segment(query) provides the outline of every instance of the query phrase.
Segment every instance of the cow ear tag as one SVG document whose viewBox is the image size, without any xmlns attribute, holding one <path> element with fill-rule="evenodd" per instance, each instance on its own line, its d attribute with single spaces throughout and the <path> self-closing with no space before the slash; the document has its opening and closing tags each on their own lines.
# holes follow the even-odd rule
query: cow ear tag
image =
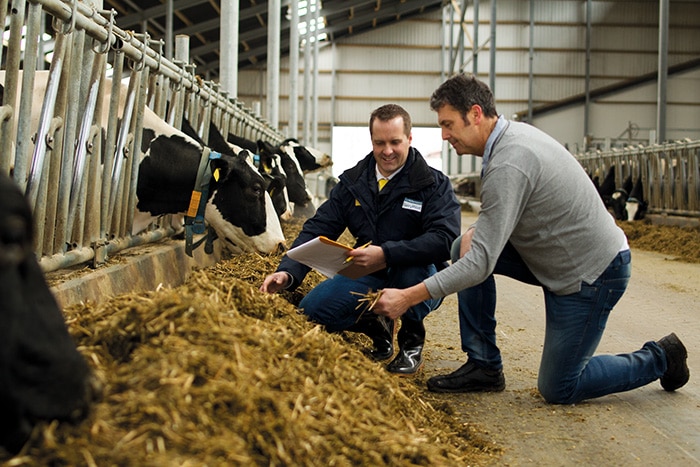
<svg viewBox="0 0 700 467">
<path fill-rule="evenodd" d="M 220 173 L 220 169 L 218 168 L 216 168 L 213 173 L 213 177 L 217 183 L 219 181 Z"/>
</svg>

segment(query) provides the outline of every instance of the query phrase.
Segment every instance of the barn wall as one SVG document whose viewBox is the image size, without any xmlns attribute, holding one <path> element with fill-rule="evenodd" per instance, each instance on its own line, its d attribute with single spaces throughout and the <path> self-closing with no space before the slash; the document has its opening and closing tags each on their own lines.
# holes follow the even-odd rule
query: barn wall
<svg viewBox="0 0 700 467">
<path fill-rule="evenodd" d="M 590 134 L 589 146 L 601 149 L 629 144 L 648 144 L 656 126 L 657 105 L 656 101 L 657 87 L 655 81 L 608 96 L 593 100 L 590 107 Z M 674 141 L 688 138 L 694 140 L 700 139 L 700 71 L 694 70 L 674 76 L 668 80 L 667 131 L 667 139 Z M 576 105 L 535 117 L 533 121 L 534 125 L 553 135 L 561 142 L 567 144 L 573 153 L 583 148 L 583 133 L 584 109 L 583 105 Z"/>
<path fill-rule="evenodd" d="M 435 116 L 428 106 L 429 95 L 441 83 L 441 71 L 448 60 L 441 46 L 449 41 L 449 31 L 443 31 L 442 13 L 436 12 L 417 19 L 406 19 L 399 24 L 337 41 L 335 48 L 325 47 L 319 52 L 318 95 L 318 146 L 329 152 L 331 148 L 331 125 L 366 125 L 370 111 L 385 102 L 397 102 L 409 110 L 417 126 L 435 126 Z M 535 15 L 532 96 L 529 95 L 530 35 L 530 1 L 500 0 L 497 5 L 495 93 L 499 112 L 510 118 L 517 114 L 526 116 L 529 102 L 536 108 L 585 93 L 586 47 L 586 1 L 567 0 L 535 2 Z M 658 1 L 592 1 L 592 30 L 590 60 L 590 90 L 617 84 L 648 74 L 655 75 L 658 64 Z M 625 140 L 633 132 L 635 139 L 647 141 L 656 124 L 656 81 L 652 80 L 645 84 L 594 100 L 590 108 L 589 125 L 590 140 L 594 142 Z M 696 69 L 668 77 L 667 138 L 673 140 L 683 138 L 700 139 L 700 72 Z M 672 66 L 700 58 L 700 2 L 671 0 L 668 64 Z M 584 141 L 584 106 L 580 103 L 549 113 L 534 116 L 533 122 L 573 150 Z M 265 110 L 266 75 L 263 66 L 259 69 L 240 71 L 238 97 L 252 107 L 257 100 Z M 478 44 L 484 46 L 477 58 L 478 76 L 489 83 L 490 64 L 490 2 L 480 2 Z M 287 58 L 281 61 L 280 84 L 280 128 L 289 134 L 289 75 Z M 472 72 L 471 39 L 474 35 L 474 14 L 470 4 L 465 17 L 468 34 L 465 71 Z M 303 95 L 299 107 L 300 127 L 295 135 L 302 137 Z M 304 80 L 303 69 L 299 77 L 299 91 L 303 94 Z M 455 23 L 453 36 L 456 44 L 458 27 Z M 448 171 L 453 173 L 459 168 L 454 164 Z M 299 63 L 303 68 L 303 51 Z"/>
</svg>

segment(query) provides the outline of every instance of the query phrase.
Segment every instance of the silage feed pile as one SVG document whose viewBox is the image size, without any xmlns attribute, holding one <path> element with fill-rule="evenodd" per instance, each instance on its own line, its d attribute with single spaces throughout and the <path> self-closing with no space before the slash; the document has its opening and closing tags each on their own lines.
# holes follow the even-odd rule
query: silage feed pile
<svg viewBox="0 0 700 467">
<path fill-rule="evenodd" d="M 422 379 L 396 377 L 365 357 L 361 350 L 361 341 L 349 334 L 330 334 L 306 320 L 290 302 L 296 297 L 264 295 L 257 290 L 265 274 L 273 270 L 280 258 L 241 255 L 194 274 L 188 283 L 175 289 L 163 289 L 145 294 L 120 296 L 99 305 L 82 305 L 65 310 L 70 332 L 104 384 L 104 394 L 87 420 L 75 426 L 63 423 L 38 426 L 25 450 L 13 459 L 0 457 L 10 465 L 166 466 L 193 465 L 356 466 L 461 465 L 478 464 L 492 455 L 471 427 L 459 424 L 449 415 L 447 407 L 424 391 Z M 311 283 L 321 278 L 312 276 Z"/>
</svg>

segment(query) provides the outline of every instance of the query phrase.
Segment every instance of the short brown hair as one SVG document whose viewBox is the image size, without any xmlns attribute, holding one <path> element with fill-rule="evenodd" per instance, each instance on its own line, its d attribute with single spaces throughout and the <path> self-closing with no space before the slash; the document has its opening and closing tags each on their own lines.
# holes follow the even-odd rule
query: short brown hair
<svg viewBox="0 0 700 467">
<path fill-rule="evenodd" d="M 497 113 L 492 92 L 486 84 L 478 79 L 472 74 L 466 74 L 462 73 L 450 78 L 440 85 L 433 93 L 430 102 L 431 109 L 437 111 L 447 103 L 453 107 L 464 117 L 472 107 L 474 105 L 479 105 L 486 117 L 496 117 Z"/>
<path fill-rule="evenodd" d="M 396 104 L 386 104 L 374 110 L 371 114 L 369 124 L 370 134 L 372 134 L 372 125 L 375 119 L 379 119 L 381 121 L 388 121 L 398 117 L 403 117 L 404 131 L 407 137 L 411 132 L 412 124 L 410 114 L 402 107 Z"/>
</svg>

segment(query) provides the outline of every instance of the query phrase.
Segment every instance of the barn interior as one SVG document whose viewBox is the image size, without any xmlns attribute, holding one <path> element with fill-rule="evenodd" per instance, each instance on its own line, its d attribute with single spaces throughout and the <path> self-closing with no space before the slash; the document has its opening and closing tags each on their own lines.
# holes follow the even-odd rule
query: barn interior
<svg viewBox="0 0 700 467">
<path fill-rule="evenodd" d="M 551 134 L 574 154 L 589 173 L 602 177 L 616 166 L 615 185 L 621 186 L 626 177 L 644 178 L 649 222 L 625 225 L 630 238 L 649 240 L 646 227 L 673 224 L 668 237 L 685 246 L 668 255 L 696 257 L 700 209 L 700 3 L 694 0 L 563 0 L 551 1 L 287 0 L 172 0 L 0 1 L 0 17 L 4 18 L 3 71 L 29 62 L 22 38 L 26 29 L 38 36 L 37 70 L 51 70 L 58 36 L 69 39 L 61 84 L 82 83 L 66 101 L 84 103 L 93 59 L 112 76 L 118 54 L 126 55 L 121 77 L 135 89 L 146 89 L 143 99 L 167 122 L 176 111 L 188 112 L 202 128 L 208 121 L 252 139 L 263 138 L 276 143 L 290 136 L 331 156 L 338 167 L 345 156 L 352 161 L 364 156 L 368 114 L 381 103 L 396 102 L 410 110 L 416 131 L 438 129 L 428 104 L 429 95 L 450 73 L 472 72 L 495 90 L 499 112 L 511 119 L 528 122 Z M 35 148 L 9 149 L 17 141 L 54 141 L 11 131 L 0 122 L 0 170 L 20 176 L 38 223 L 35 255 L 81 349 L 107 383 L 107 398 L 83 425 L 44 424 L 34 432 L 32 444 L 18 457 L 0 457 L 12 465 L 70 464 L 171 465 L 496 465 L 504 452 L 465 416 L 456 426 L 446 403 L 426 396 L 420 381 L 386 381 L 376 365 L 362 359 L 363 339 L 323 334 L 294 314 L 299 294 L 267 300 L 256 293 L 261 280 L 280 258 L 253 252 L 238 255 L 197 249 L 188 257 L 181 234 L 156 223 L 140 236 L 128 231 L 133 205 L 127 189 L 114 205 L 95 207 L 88 200 L 102 200 L 112 172 L 96 175 L 98 168 L 86 164 L 83 185 L 75 184 L 77 163 L 60 179 L 49 167 L 32 179 Z M 433 156 L 436 166 L 450 177 L 466 211 L 478 210 L 480 158 L 456 155 L 437 132 Z M 336 175 L 330 167 L 305 174 L 307 185 L 321 203 Z M 81 193 L 61 211 L 51 208 L 51 201 Z M 47 143 L 44 164 L 58 159 L 59 148 Z M 24 93 L 11 103 L 5 95 L 1 114 L 21 105 Z M 132 135 L 124 137 L 125 154 L 138 153 Z M 293 239 L 298 225 L 282 223 L 287 238 Z M 342 387 L 312 382 L 333 380 L 342 372 Z M 340 130 L 356 130 L 349 142 L 340 139 Z M 71 110 L 84 115 L 83 104 L 64 110 L 66 123 Z M 370 389 L 363 397 L 352 391 L 359 385 Z M 83 63 L 74 58 L 81 47 L 86 51 Z M 79 136 L 78 116 L 73 115 L 76 140 Z M 78 159 L 79 150 L 59 150 Z M 207 332 L 217 344 L 206 347 Z"/>
</svg>

